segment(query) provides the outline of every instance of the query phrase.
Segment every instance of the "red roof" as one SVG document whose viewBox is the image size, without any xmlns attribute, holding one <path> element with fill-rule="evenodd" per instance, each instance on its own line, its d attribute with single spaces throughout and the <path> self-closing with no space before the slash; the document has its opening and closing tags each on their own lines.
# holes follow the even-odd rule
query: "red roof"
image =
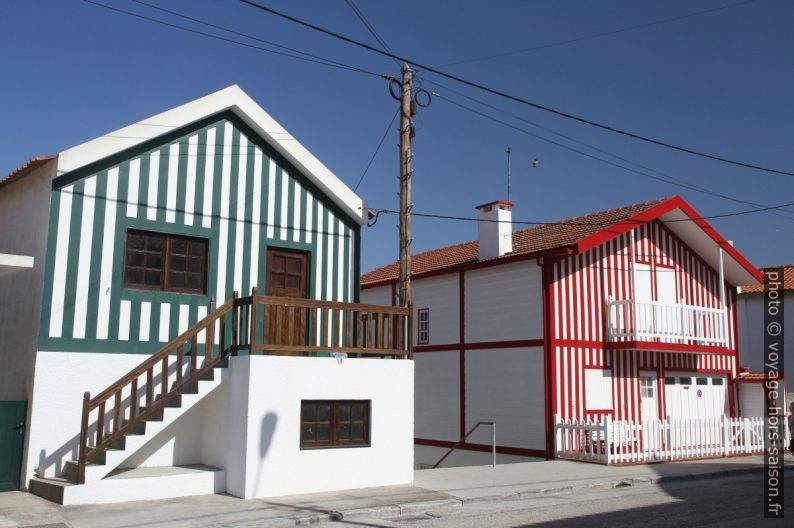
<svg viewBox="0 0 794 528">
<path fill-rule="evenodd" d="M 662 198 L 655 200 L 571 218 L 557 222 L 535 226 L 513 232 L 513 251 L 495 259 L 506 259 L 515 256 L 551 252 L 555 250 L 575 252 L 575 243 L 601 232 L 606 228 L 630 219 L 670 199 Z M 478 242 L 476 240 L 424 252 L 412 256 L 412 277 L 431 272 L 453 268 L 478 261 Z M 363 274 L 361 278 L 362 287 L 396 280 L 400 270 L 396 261 Z"/>
<path fill-rule="evenodd" d="M 0 187 L 19 179 L 30 173 L 56 157 L 54 156 L 37 156 L 13 171 L 6 176 L 0 179 Z"/>
<path fill-rule="evenodd" d="M 781 266 L 777 268 L 771 267 L 765 268 L 761 268 L 762 273 L 767 270 L 783 268 L 784 275 L 783 280 L 783 291 L 794 291 L 794 265 L 787 265 L 785 266 Z M 743 286 L 741 288 L 741 293 L 762 293 L 764 290 L 764 285 L 763 284 L 758 284 Z"/>
</svg>

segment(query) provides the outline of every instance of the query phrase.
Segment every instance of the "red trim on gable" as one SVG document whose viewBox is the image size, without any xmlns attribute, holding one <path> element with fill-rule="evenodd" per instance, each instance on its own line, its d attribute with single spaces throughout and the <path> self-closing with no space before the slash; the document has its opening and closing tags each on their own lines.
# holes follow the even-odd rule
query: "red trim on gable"
<svg viewBox="0 0 794 528">
<path fill-rule="evenodd" d="M 610 226 L 601 231 L 580 240 L 575 245 L 577 253 L 581 253 L 635 228 L 639 225 L 658 218 L 662 215 L 675 209 L 680 209 L 727 253 L 760 282 L 763 282 L 763 275 L 732 246 L 704 219 L 686 202 L 679 196 L 674 196 L 657 205 L 651 207 L 638 214 Z"/>
</svg>

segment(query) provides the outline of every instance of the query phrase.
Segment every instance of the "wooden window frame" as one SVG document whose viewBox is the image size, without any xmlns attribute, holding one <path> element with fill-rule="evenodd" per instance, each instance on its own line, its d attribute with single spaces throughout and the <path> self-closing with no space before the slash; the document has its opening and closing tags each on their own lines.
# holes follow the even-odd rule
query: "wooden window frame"
<svg viewBox="0 0 794 528">
<path fill-rule="evenodd" d="M 371 447 L 371 400 L 301 400 L 300 417 L 300 427 L 299 434 L 301 450 L 310 449 L 317 449 L 363 447 Z M 327 404 L 331 406 L 331 413 L 329 425 L 330 429 L 329 441 L 321 441 L 307 440 L 303 437 L 305 405 Z M 339 407 L 343 405 L 349 405 L 352 404 L 365 404 L 364 419 L 360 420 L 364 426 L 364 440 L 357 440 L 341 439 L 337 437 L 337 429 L 339 422 Z M 347 422 L 352 424 L 359 421 L 350 419 Z"/>
<path fill-rule="evenodd" d="M 209 267 L 209 251 L 210 241 L 206 238 L 138 229 L 130 229 L 126 231 L 125 237 L 122 284 L 123 288 L 129 289 L 198 295 L 207 295 L 207 278 Z M 130 234 L 141 234 L 145 236 L 158 236 L 164 238 L 161 260 L 161 284 L 157 286 L 129 282 L 127 276 L 127 257 L 129 238 Z M 204 243 L 203 268 L 201 275 L 201 287 L 197 289 L 171 287 L 169 283 L 170 271 L 169 265 L 172 254 L 171 253 L 172 241 L 180 239 L 189 242 L 200 242 Z"/>
<path fill-rule="evenodd" d="M 417 310 L 417 344 L 422 345 L 429 344 L 430 340 L 429 337 L 430 329 L 429 312 L 429 308 L 422 308 Z M 426 315 L 425 322 L 424 336 L 423 338 L 422 320 L 422 316 L 424 314 Z"/>
</svg>

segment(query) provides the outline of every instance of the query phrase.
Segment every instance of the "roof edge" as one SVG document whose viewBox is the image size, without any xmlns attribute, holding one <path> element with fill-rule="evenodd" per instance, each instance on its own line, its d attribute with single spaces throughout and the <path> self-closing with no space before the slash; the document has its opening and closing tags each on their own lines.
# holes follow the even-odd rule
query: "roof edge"
<svg viewBox="0 0 794 528">
<path fill-rule="evenodd" d="M 248 125 L 280 154 L 299 170 L 360 226 L 366 222 L 366 208 L 362 199 L 357 195 L 339 178 L 312 154 L 245 92 L 235 84 L 86 142 L 62 151 L 58 156 L 57 176 L 62 175 L 106 158 L 118 152 L 134 147 L 215 114 L 230 110 Z"/>
</svg>

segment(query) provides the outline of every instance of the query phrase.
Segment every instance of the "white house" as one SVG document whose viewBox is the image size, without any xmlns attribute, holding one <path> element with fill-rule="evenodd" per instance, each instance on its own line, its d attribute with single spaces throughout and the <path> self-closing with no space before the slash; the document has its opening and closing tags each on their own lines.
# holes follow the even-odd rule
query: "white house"
<svg viewBox="0 0 794 528">
<path fill-rule="evenodd" d="M 464 441 L 445 462 L 446 466 L 490 462 L 493 432 L 488 424 L 471 432 L 478 422 L 496 423 L 496 450 L 501 461 L 525 460 L 529 457 L 600 457 L 599 461 L 641 461 L 671 455 L 681 446 L 662 436 L 669 419 L 678 428 L 697 422 L 716 424 L 737 417 L 734 389 L 738 364 L 736 286 L 760 282 L 761 274 L 684 200 L 675 196 L 514 231 L 510 224 L 512 203 L 494 202 L 479 206 L 479 239 L 414 255 L 412 280 L 416 371 L 416 463 L 420 468 L 436 464 L 446 450 Z M 395 262 L 362 275 L 362 297 L 366 302 L 394 303 L 399 268 Z M 624 427 L 618 434 L 609 427 Z M 741 447 L 722 445 L 723 450 Z"/>
<path fill-rule="evenodd" d="M 33 268 L 0 276 L 0 358 L 0 412 L 2 460 L 0 481 L 66 504 L 159 498 L 221 492 L 247 498 L 412 482 L 413 366 L 407 344 L 407 309 L 359 305 L 360 227 L 364 221 L 362 200 L 238 87 L 232 86 L 54 155 L 36 159 L 0 181 L 0 253 L 32 256 Z M 388 336 L 365 331 L 364 324 L 377 323 Z"/>
<path fill-rule="evenodd" d="M 764 284 L 742 286 L 739 291 L 738 302 L 739 339 L 742 363 L 748 367 L 748 372 L 740 374 L 740 396 L 739 401 L 740 411 L 743 416 L 763 416 L 763 374 L 765 370 L 764 337 L 765 332 L 763 298 Z M 763 268 L 762 272 L 772 269 L 783 270 L 781 285 L 784 319 L 784 381 L 787 391 L 786 403 L 794 402 L 794 395 L 791 391 L 794 378 L 794 316 L 794 266 L 789 265 L 776 268 Z"/>
</svg>

